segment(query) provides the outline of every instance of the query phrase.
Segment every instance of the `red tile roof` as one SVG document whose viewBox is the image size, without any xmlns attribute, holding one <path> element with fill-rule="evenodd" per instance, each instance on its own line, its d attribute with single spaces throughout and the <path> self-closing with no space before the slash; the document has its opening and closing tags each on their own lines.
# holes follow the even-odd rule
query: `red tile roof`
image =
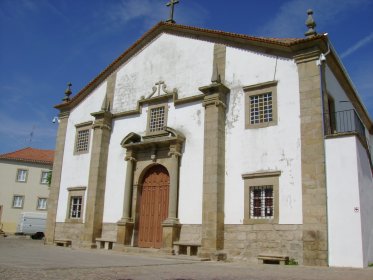
<svg viewBox="0 0 373 280">
<path fill-rule="evenodd" d="M 53 164 L 54 154 L 54 150 L 48 150 L 36 149 L 29 147 L 22 149 L 12 152 L 0 155 L 0 159 L 11 160 L 27 162 L 35 163 L 39 163 L 51 165 Z"/>
</svg>

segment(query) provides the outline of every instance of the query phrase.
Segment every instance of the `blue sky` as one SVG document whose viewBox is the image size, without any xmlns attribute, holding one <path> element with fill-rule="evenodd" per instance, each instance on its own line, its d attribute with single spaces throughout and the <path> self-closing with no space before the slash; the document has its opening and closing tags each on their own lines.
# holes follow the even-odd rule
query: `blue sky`
<svg viewBox="0 0 373 280">
<path fill-rule="evenodd" d="M 165 6 L 167 0 L 0 0 L 0 153 L 5 153 L 28 146 L 49 149 L 54 149 L 57 124 L 52 123 L 51 119 L 59 113 L 53 106 L 59 103 L 63 97 L 67 82 L 72 81 L 74 95 L 158 21 L 168 19 L 169 11 Z M 257 36 L 303 38 L 305 30 L 306 10 L 312 7 L 317 25 L 316 30 L 320 33 L 328 32 L 333 45 L 339 54 L 371 116 L 373 115 L 373 0 L 291 0 L 287 1 L 275 0 L 260 1 L 236 0 L 232 1 L 214 0 L 181 0 L 175 10 L 176 23 Z"/>
</svg>

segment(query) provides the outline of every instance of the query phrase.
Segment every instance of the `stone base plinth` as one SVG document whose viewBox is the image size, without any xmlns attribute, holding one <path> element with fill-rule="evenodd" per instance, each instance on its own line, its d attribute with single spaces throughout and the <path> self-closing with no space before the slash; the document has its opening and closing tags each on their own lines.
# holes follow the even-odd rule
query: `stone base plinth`
<svg viewBox="0 0 373 280">
<path fill-rule="evenodd" d="M 120 220 L 117 224 L 117 242 L 118 244 L 129 245 L 131 244 L 131 241 L 134 225 L 135 224 L 131 221 L 124 221 Z"/>
</svg>

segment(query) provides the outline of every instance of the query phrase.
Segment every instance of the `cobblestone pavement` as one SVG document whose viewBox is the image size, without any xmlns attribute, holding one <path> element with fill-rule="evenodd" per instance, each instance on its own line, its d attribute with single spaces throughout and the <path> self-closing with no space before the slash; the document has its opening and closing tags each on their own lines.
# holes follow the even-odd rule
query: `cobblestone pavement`
<svg viewBox="0 0 373 280">
<path fill-rule="evenodd" d="M 245 279 L 249 280 L 264 279 L 286 279 L 309 280 L 313 279 L 348 280 L 373 280 L 373 268 L 360 269 L 342 268 L 325 268 L 294 266 L 264 265 L 249 265 L 245 263 L 201 262 L 196 260 L 171 257 L 150 256 L 127 254 L 112 251 L 100 250 L 73 249 L 53 246 L 45 246 L 42 241 L 26 239 L 0 238 L 0 280 L 10 279 L 14 280 L 23 279 L 33 280 L 40 279 L 59 279 L 68 280 L 73 279 L 106 280 L 165 279 L 170 280 L 215 279 Z"/>
</svg>

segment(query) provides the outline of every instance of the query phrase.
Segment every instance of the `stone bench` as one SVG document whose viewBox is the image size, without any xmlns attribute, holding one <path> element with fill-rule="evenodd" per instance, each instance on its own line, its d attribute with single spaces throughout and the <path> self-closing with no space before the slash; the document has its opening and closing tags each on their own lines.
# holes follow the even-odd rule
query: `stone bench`
<svg viewBox="0 0 373 280">
<path fill-rule="evenodd" d="M 116 243 L 116 240 L 104 238 L 96 238 L 96 244 L 98 249 L 104 249 L 111 250 L 113 248 L 113 244 Z"/>
<path fill-rule="evenodd" d="M 60 239 L 62 240 L 54 240 L 54 244 L 57 246 L 70 247 L 72 245 L 72 241 L 70 240 L 64 239 Z"/>
<path fill-rule="evenodd" d="M 259 263 L 262 264 L 278 264 L 285 265 L 289 258 L 288 256 L 270 255 L 258 255 L 257 258 Z"/>
<path fill-rule="evenodd" d="M 184 241 L 177 241 L 173 242 L 174 251 L 176 255 L 182 255 L 197 256 L 199 248 L 201 245 L 200 243 Z"/>
</svg>

